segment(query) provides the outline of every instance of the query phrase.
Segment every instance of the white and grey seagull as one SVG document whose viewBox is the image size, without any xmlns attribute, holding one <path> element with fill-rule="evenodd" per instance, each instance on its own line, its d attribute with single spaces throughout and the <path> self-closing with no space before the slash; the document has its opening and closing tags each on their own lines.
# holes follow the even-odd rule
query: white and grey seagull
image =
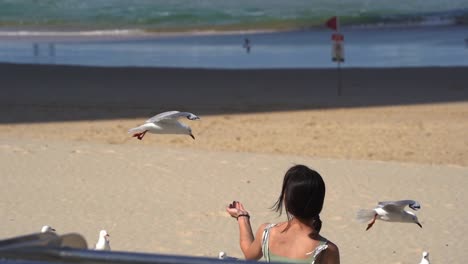
<svg viewBox="0 0 468 264">
<path fill-rule="evenodd" d="M 53 232 L 57 231 L 55 229 L 50 226 L 46 225 L 44 225 L 41 229 L 41 233 Z"/>
<path fill-rule="evenodd" d="M 110 246 L 109 235 L 106 230 L 101 230 L 99 234 L 99 237 L 97 242 L 95 246 L 95 249 L 98 250 L 109 251 L 111 250 Z"/>
<path fill-rule="evenodd" d="M 185 134 L 190 136 L 194 139 L 191 128 L 187 125 L 178 121 L 179 118 L 184 117 L 190 120 L 197 120 L 201 118 L 191 113 L 187 112 L 171 111 L 167 111 L 154 116 L 147 120 L 144 124 L 129 130 L 128 133 L 132 133 L 133 137 L 137 137 L 140 141 L 147 132 L 158 134 Z"/>
<path fill-rule="evenodd" d="M 429 259 L 429 253 L 425 251 L 422 254 L 422 258 L 419 264 L 430 264 Z"/>
<path fill-rule="evenodd" d="M 419 222 L 417 216 L 412 212 L 403 209 L 407 206 L 415 211 L 421 208 L 420 204 L 416 201 L 412 200 L 401 200 L 399 201 L 389 201 L 379 202 L 377 206 L 373 210 L 363 209 L 359 210 L 357 214 L 357 219 L 362 222 L 366 222 L 370 221 L 367 226 L 366 230 L 368 230 L 372 227 L 376 220 L 380 220 L 392 222 L 414 223 L 422 228 L 422 226 Z"/>
</svg>

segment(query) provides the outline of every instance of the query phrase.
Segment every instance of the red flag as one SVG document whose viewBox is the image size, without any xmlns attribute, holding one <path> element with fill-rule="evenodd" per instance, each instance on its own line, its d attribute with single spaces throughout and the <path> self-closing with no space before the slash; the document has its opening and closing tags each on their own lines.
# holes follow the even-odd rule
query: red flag
<svg viewBox="0 0 468 264">
<path fill-rule="evenodd" d="M 335 16 L 331 18 L 326 22 L 326 25 L 327 27 L 332 29 L 336 31 L 338 28 L 338 24 L 337 17 Z"/>
</svg>

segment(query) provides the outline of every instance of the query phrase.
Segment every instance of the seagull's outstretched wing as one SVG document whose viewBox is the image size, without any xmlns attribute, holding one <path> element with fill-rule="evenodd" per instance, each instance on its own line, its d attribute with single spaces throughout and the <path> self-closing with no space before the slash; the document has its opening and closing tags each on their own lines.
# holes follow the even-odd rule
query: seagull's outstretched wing
<svg viewBox="0 0 468 264">
<path fill-rule="evenodd" d="M 380 202 L 379 201 L 378 206 L 381 207 L 386 210 L 390 209 L 399 210 L 401 211 L 402 210 L 407 206 L 414 210 L 417 210 L 421 208 L 420 204 L 416 201 L 412 200 L 402 200 L 398 201 L 388 201 Z"/>
<path fill-rule="evenodd" d="M 158 122 L 164 120 L 171 120 L 171 119 L 175 120 L 181 117 L 185 117 L 190 120 L 195 120 L 200 119 L 199 117 L 191 113 L 187 112 L 171 111 L 167 111 L 169 112 L 164 112 L 152 117 L 153 118 L 147 119 L 145 123 L 153 123 Z"/>
</svg>

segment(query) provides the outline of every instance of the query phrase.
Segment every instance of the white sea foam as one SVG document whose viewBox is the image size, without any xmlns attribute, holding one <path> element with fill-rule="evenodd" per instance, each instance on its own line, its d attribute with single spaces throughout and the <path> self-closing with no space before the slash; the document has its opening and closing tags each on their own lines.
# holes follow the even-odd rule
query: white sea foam
<svg viewBox="0 0 468 264">
<path fill-rule="evenodd" d="M 0 37 L 60 37 L 68 37 L 79 36 L 83 37 L 88 36 L 111 36 L 134 35 L 144 35 L 148 34 L 145 31 L 137 29 L 116 29 L 112 30 L 102 30 L 80 31 L 40 31 L 24 30 L 14 31 L 12 30 L 0 31 Z"/>
</svg>

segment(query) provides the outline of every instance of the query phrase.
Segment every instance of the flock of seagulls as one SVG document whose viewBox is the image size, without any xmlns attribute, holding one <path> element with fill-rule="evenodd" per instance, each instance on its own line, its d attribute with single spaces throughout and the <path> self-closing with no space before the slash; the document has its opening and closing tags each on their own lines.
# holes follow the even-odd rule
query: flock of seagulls
<svg viewBox="0 0 468 264">
<path fill-rule="evenodd" d="M 378 202 L 378 205 L 372 209 L 360 209 L 357 214 L 357 219 L 362 222 L 368 222 L 366 230 L 367 231 L 375 224 L 376 220 L 380 220 L 388 222 L 414 223 L 423 228 L 415 213 L 405 210 L 407 206 L 414 211 L 420 210 L 421 206 L 417 201 L 411 200 L 400 200 L 398 201 L 390 201 Z M 141 141 L 147 132 L 155 134 L 177 134 L 188 135 L 195 139 L 191 128 L 187 125 L 179 121 L 180 118 L 186 118 L 190 120 L 199 120 L 200 118 L 196 115 L 190 112 L 168 111 L 156 115 L 147 120 L 144 124 L 134 128 L 132 128 L 127 132 Z M 428 256 L 428 252 L 423 252 L 423 257 L 420 264 L 429 264 Z M 102 236 L 104 233 L 100 235 L 100 239 L 96 247 L 106 247 L 104 246 L 106 240 Z M 219 252 L 218 259 L 230 259 L 225 252 Z"/>
<path fill-rule="evenodd" d="M 141 141 L 147 132 L 155 134 L 177 134 L 188 135 L 195 139 L 191 129 L 191 128 L 187 125 L 177 120 L 184 117 L 190 120 L 198 120 L 200 118 L 192 113 L 175 111 L 168 111 L 156 115 L 145 121 L 145 123 L 135 128 L 131 128 L 128 132 Z M 111 251 L 109 235 L 106 230 L 100 230 L 97 243 L 95 245 L 94 250 Z M 54 228 L 48 225 L 44 225 L 41 229 L 40 233 L 57 232 Z"/>
<path fill-rule="evenodd" d="M 370 229 L 375 224 L 376 220 L 380 220 L 389 222 L 413 223 L 423 228 L 415 213 L 405 210 L 406 206 L 415 211 L 421 208 L 420 204 L 414 200 L 401 200 L 397 201 L 387 201 L 379 202 L 375 208 L 371 209 L 362 209 L 357 212 L 357 220 L 368 223 L 366 231 Z M 198 116 L 190 112 L 168 111 L 156 115 L 145 121 L 145 123 L 137 127 L 132 128 L 127 132 L 141 141 L 147 132 L 155 134 L 175 134 L 188 135 L 195 139 L 191 128 L 187 125 L 179 121 L 180 118 L 186 118 L 190 120 L 200 120 Z M 110 250 L 109 234 L 104 230 L 100 230 L 98 240 L 95 246 L 94 250 Z M 420 264 L 430 264 L 429 259 L 429 253 L 424 250 Z M 40 232 L 55 232 L 55 229 L 49 226 L 43 226 Z M 218 259 L 233 259 L 224 252 L 219 252 Z"/>
<path fill-rule="evenodd" d="M 98 240 L 94 248 L 96 250 L 105 251 L 109 251 L 111 250 L 110 245 L 109 235 L 106 230 L 100 230 Z M 41 229 L 41 233 L 54 232 L 55 234 L 56 230 L 50 226 L 46 225 L 44 225 Z"/>
</svg>

